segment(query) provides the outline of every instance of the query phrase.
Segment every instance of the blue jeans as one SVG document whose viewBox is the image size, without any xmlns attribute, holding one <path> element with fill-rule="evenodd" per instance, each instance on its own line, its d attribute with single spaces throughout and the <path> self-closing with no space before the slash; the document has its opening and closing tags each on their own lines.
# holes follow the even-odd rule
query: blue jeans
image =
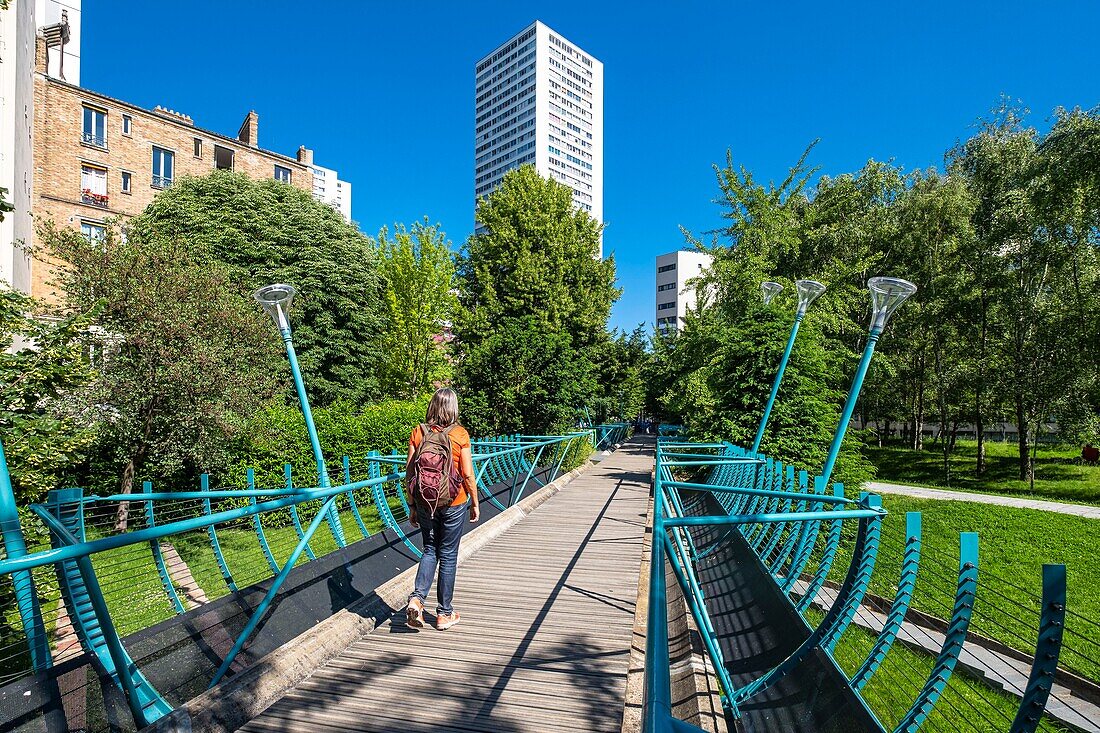
<svg viewBox="0 0 1100 733">
<path fill-rule="evenodd" d="M 460 540 L 466 524 L 468 504 L 463 504 L 439 510 L 434 515 L 421 508 L 416 509 L 423 545 L 423 554 L 420 561 L 413 592 L 410 597 L 425 602 L 438 566 L 437 604 L 437 614 L 448 615 L 453 612 L 452 604 Z"/>
</svg>

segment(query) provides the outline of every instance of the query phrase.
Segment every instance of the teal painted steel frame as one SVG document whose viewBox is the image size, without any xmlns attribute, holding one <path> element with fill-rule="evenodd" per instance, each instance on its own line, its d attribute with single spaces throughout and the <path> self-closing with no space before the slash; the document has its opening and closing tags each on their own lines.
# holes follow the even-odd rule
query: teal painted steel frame
<svg viewBox="0 0 1100 733">
<path fill-rule="evenodd" d="M 52 657 L 41 613 L 41 609 L 33 578 L 28 570 L 13 573 L 12 579 L 20 621 L 27 640 L 33 669 L 40 672 L 52 666 Z M 0 441 L 0 533 L 7 558 L 22 558 L 28 554 L 21 526 L 2 441 Z"/>
<path fill-rule="evenodd" d="M 273 575 L 279 571 L 279 567 L 274 557 L 267 540 L 259 513 L 254 513 L 251 517 L 255 533 L 263 555 Z M 252 467 L 246 469 L 246 480 L 249 490 L 255 490 L 255 473 Z M 249 505 L 256 508 L 257 502 L 255 496 L 249 496 Z"/>
<path fill-rule="evenodd" d="M 1040 721 L 1054 682 L 1065 629 L 1066 601 L 1066 566 L 1058 564 L 1044 564 L 1042 572 L 1042 603 L 1036 648 L 1033 663 L 1017 714 L 1008 733 L 1034 733 Z"/>
<path fill-rule="evenodd" d="M 920 728 L 943 693 L 952 674 L 963 648 L 972 615 L 978 577 L 978 537 L 975 532 L 960 533 L 960 556 L 958 582 L 953 610 L 947 628 L 943 644 L 927 680 L 906 714 L 895 728 L 894 733 L 916 733 Z"/>
<path fill-rule="evenodd" d="M 234 592 L 238 590 L 233 577 L 222 552 L 215 528 L 215 523 L 211 522 L 205 525 L 206 532 L 219 569 L 229 591 Z M 203 495 L 202 504 L 204 515 L 208 518 L 212 516 L 212 509 L 209 486 L 209 475 L 204 473 L 200 475 L 200 488 Z"/>
<path fill-rule="evenodd" d="M 759 449 L 764 434 L 795 342 L 800 325 L 804 317 L 804 313 L 797 311 L 786 346 L 773 382 L 772 388 L 763 413 L 750 451 L 756 453 Z"/>
<path fill-rule="evenodd" d="M 181 614 L 186 613 L 186 608 L 177 593 L 164 561 L 163 555 L 160 545 L 161 540 L 151 540 L 149 544 L 154 561 L 164 590 L 176 613 Z M 148 499 L 144 501 L 147 526 L 156 527 L 154 508 L 154 501 Z M 142 492 L 147 495 L 152 493 L 152 481 L 145 481 L 142 485 Z"/>
<path fill-rule="evenodd" d="M 909 609 L 916 582 L 920 564 L 922 547 L 922 518 L 920 512 L 906 512 L 905 546 L 897 589 L 895 596 L 883 626 L 865 660 L 850 681 L 855 690 L 861 690 L 878 669 L 886 655 L 892 647 Z"/>
</svg>

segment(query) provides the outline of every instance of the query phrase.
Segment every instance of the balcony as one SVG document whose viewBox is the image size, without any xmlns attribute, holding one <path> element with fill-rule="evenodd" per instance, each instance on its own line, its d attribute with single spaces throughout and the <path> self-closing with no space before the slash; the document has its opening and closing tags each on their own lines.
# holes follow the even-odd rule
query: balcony
<svg viewBox="0 0 1100 733">
<path fill-rule="evenodd" d="M 82 142 L 87 145 L 105 150 L 107 149 L 106 137 L 102 134 L 97 135 L 96 133 L 84 132 L 82 135 Z"/>
<path fill-rule="evenodd" d="M 152 186 L 155 188 L 162 189 L 170 187 L 172 182 L 172 178 L 168 176 L 163 176 L 154 174 L 152 177 Z"/>
<path fill-rule="evenodd" d="M 89 189 L 83 189 L 81 193 L 81 199 L 82 203 L 106 209 L 109 204 L 109 198 L 107 194 L 96 193 Z"/>
</svg>

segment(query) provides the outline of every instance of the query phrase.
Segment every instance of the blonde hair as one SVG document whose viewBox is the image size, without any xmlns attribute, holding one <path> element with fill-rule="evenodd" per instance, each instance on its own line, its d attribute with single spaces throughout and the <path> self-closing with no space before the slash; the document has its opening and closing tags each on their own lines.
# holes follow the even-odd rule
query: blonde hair
<svg viewBox="0 0 1100 733">
<path fill-rule="evenodd" d="M 447 388 L 441 388 L 434 393 L 427 409 L 426 421 L 429 426 L 446 428 L 458 422 L 459 411 L 457 395 L 453 389 Z"/>
</svg>

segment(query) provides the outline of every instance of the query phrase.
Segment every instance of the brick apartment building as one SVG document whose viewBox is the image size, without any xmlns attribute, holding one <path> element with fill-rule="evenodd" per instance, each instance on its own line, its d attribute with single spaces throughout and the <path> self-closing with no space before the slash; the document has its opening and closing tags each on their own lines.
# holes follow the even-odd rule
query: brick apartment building
<svg viewBox="0 0 1100 733">
<path fill-rule="evenodd" d="M 235 170 L 255 179 L 274 178 L 308 192 L 313 191 L 312 152 L 302 146 L 294 158 L 258 148 L 258 115 L 250 110 L 235 138 L 198 128 L 188 115 L 159 107 L 151 111 L 68 83 L 47 74 L 45 41 L 38 38 L 34 79 L 33 189 L 32 210 L 35 217 L 80 229 L 87 237 L 103 236 L 107 218 L 133 216 L 141 212 L 158 192 L 170 186 L 174 179 L 185 175 L 201 176 L 217 169 Z M 31 294 L 51 302 L 54 298 L 50 264 L 34 259 L 31 268 Z"/>
</svg>

